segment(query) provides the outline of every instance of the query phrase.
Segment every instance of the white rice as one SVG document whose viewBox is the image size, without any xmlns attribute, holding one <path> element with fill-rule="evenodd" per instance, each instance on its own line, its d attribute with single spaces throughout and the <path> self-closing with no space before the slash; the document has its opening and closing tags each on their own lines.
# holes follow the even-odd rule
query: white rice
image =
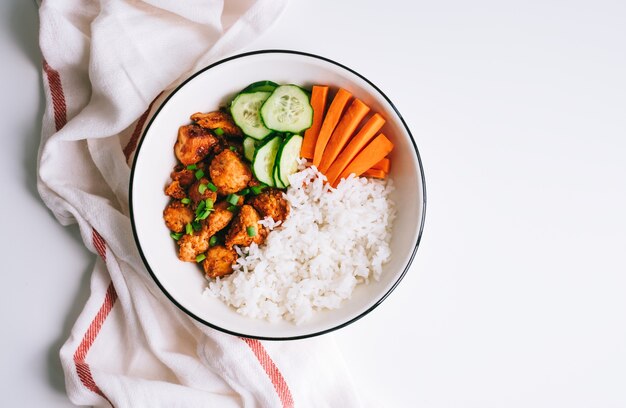
<svg viewBox="0 0 626 408">
<path fill-rule="evenodd" d="M 301 171 L 289 177 L 291 185 L 285 194 L 291 205 L 290 217 L 283 223 L 275 223 L 270 217 L 258 222 L 272 230 L 264 244 L 259 247 L 255 244 L 248 248 L 236 248 L 239 255 L 233 274 L 209 282 L 205 294 L 219 298 L 243 315 L 273 321 L 284 319 L 298 324 L 310 319 L 316 310 L 339 308 L 344 299 L 349 299 L 356 285 L 368 282 L 371 278 L 378 280 L 382 272 L 382 265 L 389 261 L 392 222 L 395 216 L 394 204 L 388 197 L 393 188 L 391 181 L 352 177 L 341 182 L 336 189 L 324 184 L 325 177 L 313 166 L 307 168 L 301 163 Z"/>
</svg>

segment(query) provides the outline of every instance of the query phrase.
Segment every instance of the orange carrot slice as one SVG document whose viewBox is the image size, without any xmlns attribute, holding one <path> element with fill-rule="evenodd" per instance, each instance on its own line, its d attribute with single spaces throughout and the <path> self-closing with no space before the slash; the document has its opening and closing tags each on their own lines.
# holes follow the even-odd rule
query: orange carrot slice
<svg viewBox="0 0 626 408">
<path fill-rule="evenodd" d="M 310 102 L 313 109 L 313 121 L 311 127 L 305 131 L 304 137 L 301 148 L 301 157 L 308 159 L 312 159 L 314 155 L 315 146 L 322 124 L 324 117 L 324 112 L 329 88 L 326 86 L 313 86 Z"/>
<path fill-rule="evenodd" d="M 361 121 L 370 110 L 368 106 L 358 99 L 354 99 L 342 117 L 331 136 L 327 144 L 323 154 L 322 159 L 319 165 L 319 170 L 323 173 L 325 173 L 347 143 Z"/>
<path fill-rule="evenodd" d="M 385 179 L 387 175 L 387 173 L 382 170 L 373 168 L 370 168 L 361 174 L 361 176 L 367 177 L 371 177 L 381 179 Z"/>
<path fill-rule="evenodd" d="M 339 179 L 344 178 L 353 173 L 358 176 L 359 176 L 383 158 L 390 152 L 391 152 L 394 146 L 391 142 L 385 135 L 381 133 L 364 148 L 350 163 L 344 170 L 339 178 Z M 338 184 L 336 180 L 334 186 Z"/>
<path fill-rule="evenodd" d="M 330 137 L 335 128 L 348 101 L 352 96 L 349 92 L 342 88 L 341 87 L 335 96 L 326 114 L 316 142 L 313 159 L 313 164 L 318 167 L 322 159 L 322 156 Z"/>
<path fill-rule="evenodd" d="M 329 184 L 333 185 L 338 177 L 359 152 L 360 152 L 382 127 L 386 120 L 376 112 L 352 139 L 330 167 L 326 173 Z"/>
<path fill-rule="evenodd" d="M 381 160 L 373 166 L 372 165 L 372 169 L 382 170 L 383 172 L 388 173 L 389 173 L 390 169 L 390 162 L 389 158 L 384 158 Z"/>
</svg>

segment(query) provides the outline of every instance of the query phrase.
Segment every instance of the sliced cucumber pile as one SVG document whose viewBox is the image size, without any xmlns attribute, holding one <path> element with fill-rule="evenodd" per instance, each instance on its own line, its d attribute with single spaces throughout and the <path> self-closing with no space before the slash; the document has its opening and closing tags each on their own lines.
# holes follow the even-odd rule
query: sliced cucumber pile
<svg viewBox="0 0 626 408">
<path fill-rule="evenodd" d="M 265 101 L 271 94 L 270 92 L 259 91 L 257 92 L 239 93 L 231 103 L 230 109 L 234 122 L 240 127 L 244 134 L 260 141 L 273 132 L 265 126 L 261 120 L 259 113 L 261 107 Z"/>
<path fill-rule="evenodd" d="M 279 85 L 271 81 L 259 81 L 249 85 L 240 92 L 233 100 L 230 107 L 231 113 L 235 122 L 242 130 L 246 136 L 243 141 L 244 157 L 252 163 L 252 170 L 259 181 L 273 187 L 284 188 L 289 186 L 289 176 L 297 171 L 303 137 L 299 134 L 312 125 L 313 112 L 310 102 L 310 93 L 295 85 Z"/>
<path fill-rule="evenodd" d="M 282 142 L 282 138 L 279 136 L 275 136 L 270 138 L 264 143 L 256 149 L 252 163 L 252 169 L 256 178 L 261 182 L 266 184 L 269 186 L 275 186 L 274 177 L 274 167 L 276 156 Z"/>
<path fill-rule="evenodd" d="M 300 133 L 312 125 L 313 114 L 313 110 L 310 104 L 309 97 L 301 88 L 295 85 L 281 85 L 275 89 L 269 97 L 264 102 L 260 110 L 260 115 L 265 126 L 270 129 L 280 132 Z"/>
<path fill-rule="evenodd" d="M 298 164 L 297 160 L 300 156 L 300 152 L 303 139 L 300 135 L 295 134 L 286 138 L 283 142 L 277 155 L 275 166 L 278 172 L 278 177 L 284 186 L 284 187 L 288 187 L 290 184 L 288 177 L 296 172 L 297 172 Z"/>
</svg>

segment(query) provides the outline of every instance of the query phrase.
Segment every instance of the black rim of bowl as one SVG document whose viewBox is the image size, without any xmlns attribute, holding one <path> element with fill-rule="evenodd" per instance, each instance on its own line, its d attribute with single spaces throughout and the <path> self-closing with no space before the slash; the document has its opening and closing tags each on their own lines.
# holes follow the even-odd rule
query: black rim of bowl
<svg viewBox="0 0 626 408">
<path fill-rule="evenodd" d="M 420 154 L 411 132 L 399 111 L 387 96 L 374 84 L 362 75 L 352 69 L 333 60 L 314 54 L 291 50 L 270 49 L 247 52 L 227 57 L 204 68 L 192 75 L 179 85 L 160 105 L 153 115 L 145 129 L 136 150 L 130 175 L 129 194 L 129 205 L 132 229 L 135 242 L 143 262 L 153 279 L 169 300 L 185 313 L 196 320 L 212 328 L 231 335 L 262 340 L 294 340 L 314 337 L 334 331 L 355 322 L 369 313 L 382 303 L 400 283 L 408 271 L 413 261 L 420 243 L 424 226 L 426 209 L 426 192 L 424 172 Z M 157 278 L 144 254 L 139 240 L 134 218 L 133 199 L 133 188 L 135 169 L 144 139 L 154 120 L 172 97 L 184 86 L 195 77 L 216 66 L 234 60 L 258 54 L 292 54 L 322 60 L 337 66 L 359 77 L 375 89 L 389 104 L 394 110 L 408 134 L 419 164 L 422 187 L 422 213 L 418 235 L 414 248 L 408 261 L 400 275 L 388 291 L 370 307 L 352 319 L 330 328 L 302 335 L 283 337 L 269 337 L 235 332 L 215 325 L 199 317 L 184 307 L 174 298 L 170 294 Z"/>
</svg>

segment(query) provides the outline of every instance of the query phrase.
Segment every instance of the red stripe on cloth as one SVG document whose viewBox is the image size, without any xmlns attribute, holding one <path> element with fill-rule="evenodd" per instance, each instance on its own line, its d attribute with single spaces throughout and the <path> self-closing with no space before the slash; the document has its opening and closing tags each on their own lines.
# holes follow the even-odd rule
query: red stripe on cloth
<svg viewBox="0 0 626 408">
<path fill-rule="evenodd" d="M 157 99 L 161 96 L 162 92 L 149 104 L 149 106 L 147 109 L 140 117 L 137 121 L 137 123 L 129 141 L 123 150 L 127 163 L 128 163 L 131 155 L 135 150 L 144 125 L 154 104 Z"/>
<path fill-rule="evenodd" d="M 103 238 L 98 232 L 98 231 L 92 228 L 92 242 L 98 253 L 105 262 L 106 262 L 106 243 Z"/>
<path fill-rule="evenodd" d="M 59 73 L 50 66 L 44 58 L 43 63 L 43 69 L 47 77 L 51 95 L 56 129 L 58 131 L 67 123 L 67 116 L 65 96 L 63 90 Z"/>
<path fill-rule="evenodd" d="M 111 401 L 106 396 L 97 385 L 94 380 L 89 366 L 86 361 L 86 357 L 98 334 L 104 322 L 111 311 L 117 299 L 117 294 L 111 281 L 107 289 L 104 301 L 98 312 L 92 321 L 84 335 L 82 340 L 75 352 L 73 358 L 75 365 L 77 374 L 82 384 L 88 389 L 104 398 L 112 405 Z"/>
<path fill-rule="evenodd" d="M 259 340 L 251 339 L 242 337 L 241 339 L 248 345 L 269 377 L 281 401 L 283 408 L 292 408 L 294 404 L 293 398 L 290 390 L 283 376 L 271 358 L 262 344 Z"/>
</svg>

